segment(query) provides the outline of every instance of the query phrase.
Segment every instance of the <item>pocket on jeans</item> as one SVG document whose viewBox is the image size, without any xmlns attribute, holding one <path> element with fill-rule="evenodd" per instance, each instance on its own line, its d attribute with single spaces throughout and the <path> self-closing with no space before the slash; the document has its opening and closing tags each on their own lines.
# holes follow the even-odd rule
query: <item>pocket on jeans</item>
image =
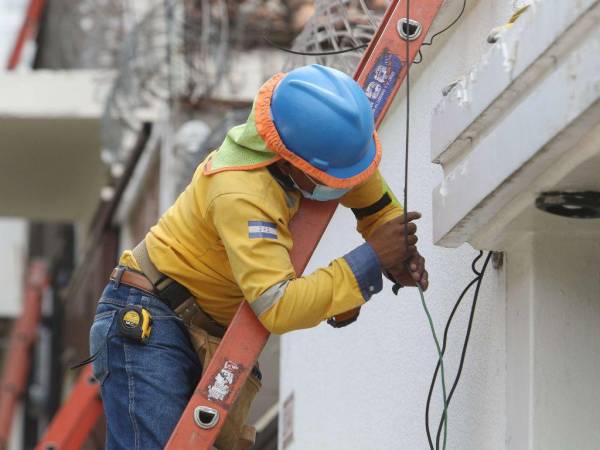
<svg viewBox="0 0 600 450">
<path fill-rule="evenodd" d="M 101 385 L 109 374 L 108 365 L 108 341 L 109 335 L 115 314 L 117 310 L 111 310 L 96 315 L 90 331 L 90 355 L 96 355 L 93 364 L 93 375 Z"/>
</svg>

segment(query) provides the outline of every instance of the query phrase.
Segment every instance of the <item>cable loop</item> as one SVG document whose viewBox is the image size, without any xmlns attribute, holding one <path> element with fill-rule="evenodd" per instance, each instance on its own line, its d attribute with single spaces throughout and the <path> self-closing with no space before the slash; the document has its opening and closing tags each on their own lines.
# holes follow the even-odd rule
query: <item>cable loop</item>
<svg viewBox="0 0 600 450">
<path fill-rule="evenodd" d="M 263 40 L 267 43 L 273 47 L 285 52 L 297 55 L 308 56 L 324 56 L 341 54 L 350 52 L 362 49 L 368 47 L 369 44 L 361 44 L 361 45 L 345 49 L 321 52 L 303 52 L 294 50 L 281 46 L 277 44 L 271 40 L 265 35 L 263 35 Z"/>
</svg>

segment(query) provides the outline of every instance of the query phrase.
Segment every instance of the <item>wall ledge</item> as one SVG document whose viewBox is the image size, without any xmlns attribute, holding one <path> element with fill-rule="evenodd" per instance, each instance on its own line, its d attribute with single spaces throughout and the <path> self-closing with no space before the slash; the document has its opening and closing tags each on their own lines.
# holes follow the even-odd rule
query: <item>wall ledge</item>
<svg viewBox="0 0 600 450">
<path fill-rule="evenodd" d="M 436 109 L 432 126 L 432 161 L 442 163 L 445 179 L 433 192 L 434 240 L 438 245 L 454 247 L 473 240 L 501 213 L 507 210 L 510 203 L 531 186 L 533 180 L 541 176 L 566 152 L 577 152 L 576 143 L 589 133 L 600 120 L 600 60 L 592 56 L 600 54 L 600 30 L 596 25 L 600 19 L 600 1 L 566 2 L 547 0 L 533 6 L 512 28 L 505 31 L 500 40 L 471 72 L 460 81 Z"/>
</svg>

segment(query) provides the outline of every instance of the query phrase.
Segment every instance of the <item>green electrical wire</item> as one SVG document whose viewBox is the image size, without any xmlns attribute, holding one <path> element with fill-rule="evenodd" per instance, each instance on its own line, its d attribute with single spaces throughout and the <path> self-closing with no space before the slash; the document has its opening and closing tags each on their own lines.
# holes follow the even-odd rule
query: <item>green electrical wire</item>
<svg viewBox="0 0 600 450">
<path fill-rule="evenodd" d="M 404 186 L 404 221 L 405 225 L 404 230 L 404 237 L 406 243 L 408 240 L 407 216 L 408 210 L 408 177 L 409 155 L 409 147 L 410 141 L 409 137 L 410 125 L 410 92 L 410 44 L 409 39 L 405 39 L 405 61 L 407 66 L 405 78 L 406 94 L 406 114 L 405 137 Z M 447 436 L 447 424 L 448 420 L 447 415 L 448 401 L 443 360 L 443 355 L 431 316 L 426 304 L 422 287 L 417 281 L 416 286 L 418 288 L 421 299 L 422 305 L 426 313 L 438 353 L 439 363 L 441 371 L 441 375 L 443 396 L 443 409 L 442 420 L 444 433 L 443 446 L 443 450 L 446 450 Z M 410 0 L 406 0 L 406 23 L 410 23 Z M 450 28 L 461 17 L 459 16 L 448 28 Z M 398 288 L 395 288 L 394 293 L 397 294 L 399 286 L 397 283 Z M 429 447 L 433 450 L 432 442 Z"/>
<path fill-rule="evenodd" d="M 431 315 L 425 301 L 424 293 L 420 283 L 416 283 L 421 299 L 421 302 L 427 317 L 436 347 L 437 348 L 440 365 L 440 369 L 443 395 L 443 402 L 444 406 L 442 416 L 444 428 L 443 450 L 446 450 L 447 434 L 447 421 L 448 423 L 447 408 L 448 404 L 447 397 L 444 366 L 443 359 L 443 355 L 435 329 Z"/>
</svg>

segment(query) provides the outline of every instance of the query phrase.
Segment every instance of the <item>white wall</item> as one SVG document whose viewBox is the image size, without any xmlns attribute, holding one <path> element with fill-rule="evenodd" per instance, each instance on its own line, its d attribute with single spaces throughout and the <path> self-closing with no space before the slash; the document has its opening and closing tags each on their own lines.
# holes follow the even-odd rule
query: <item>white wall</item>
<svg viewBox="0 0 600 450">
<path fill-rule="evenodd" d="M 597 449 L 600 438 L 600 391 L 596 388 L 600 366 L 600 235 L 585 235 L 574 233 L 569 236 L 548 232 L 526 236 L 507 252 L 507 406 L 508 414 L 507 449 L 556 450 L 568 449 L 587 450 Z"/>
<path fill-rule="evenodd" d="M 27 225 L 26 221 L 17 219 L 6 219 L 4 218 L 0 220 L 0 286 L 2 286 L 2 297 L 0 300 L 0 317 L 14 317 L 18 315 L 22 308 L 22 296 L 24 279 L 25 265 L 27 253 Z"/>
<path fill-rule="evenodd" d="M 334 449 L 424 449 L 428 447 L 424 427 L 424 407 L 429 384 L 438 357 L 416 289 L 403 290 L 398 298 L 393 296 L 387 283 L 383 292 L 373 298 L 363 310 L 358 324 L 338 331 L 323 324 L 316 329 L 292 333 L 283 337 L 280 394 L 282 401 L 293 391 L 295 400 L 294 441 L 288 448 L 293 450 Z M 512 12 L 513 2 L 483 0 L 469 3 L 470 8 L 459 25 L 424 50 L 424 63 L 413 72 L 411 96 L 411 139 L 409 197 L 409 208 L 423 211 L 419 232 L 421 252 L 426 256 L 432 286 L 426 296 L 440 334 L 456 298 L 472 276 L 469 266 L 476 252 L 467 245 L 454 250 L 433 247 L 432 240 L 431 192 L 441 180 L 441 170 L 430 162 L 431 119 L 434 107 L 440 102 L 442 88 L 457 78 L 479 59 L 487 48 L 486 38 L 490 29 L 506 21 Z M 464 371 L 449 412 L 449 449 L 505 449 L 505 313 L 503 273 L 489 266 L 480 296 Z M 403 188 L 404 122 L 404 101 L 400 93 L 380 131 L 385 151 L 381 169 L 394 191 L 400 196 Z M 339 210 L 312 259 L 309 271 L 350 250 L 362 241 L 354 231 L 354 218 L 349 211 Z M 449 375 L 455 373 L 466 328 L 467 302 L 457 314 L 450 336 L 447 362 Z M 439 413 L 440 393 L 435 392 L 434 401 Z M 451 2 L 445 8 L 460 7 L 459 2 Z"/>
</svg>

